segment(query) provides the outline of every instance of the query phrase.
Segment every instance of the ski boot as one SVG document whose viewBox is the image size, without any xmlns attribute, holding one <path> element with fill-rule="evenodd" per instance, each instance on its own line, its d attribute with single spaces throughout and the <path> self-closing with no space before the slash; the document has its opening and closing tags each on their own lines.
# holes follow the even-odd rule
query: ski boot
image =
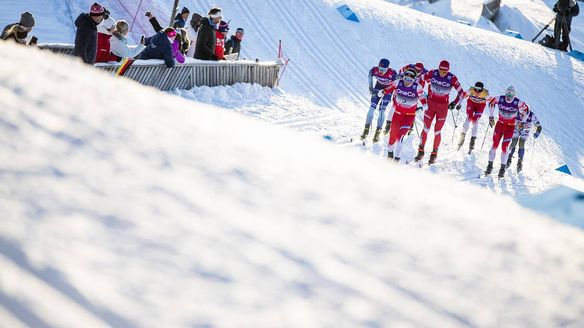
<svg viewBox="0 0 584 328">
<path fill-rule="evenodd" d="M 473 150 L 475 145 L 476 137 L 474 136 L 472 136 L 470 140 L 469 150 L 468 154 L 472 154 L 471 153 Z"/>
<path fill-rule="evenodd" d="M 517 164 L 517 171 L 518 173 L 522 171 L 522 160 L 523 159 L 519 158 Z"/>
<path fill-rule="evenodd" d="M 498 178 L 503 178 L 505 174 L 506 166 L 507 165 L 502 164 L 498 173 Z"/>
<path fill-rule="evenodd" d="M 395 157 L 394 160 L 396 163 L 399 163 L 400 159 L 399 157 Z"/>
<path fill-rule="evenodd" d="M 394 155 L 393 151 L 388 151 L 388 159 L 394 159 Z"/>
<path fill-rule="evenodd" d="M 465 133 L 463 133 L 465 132 L 461 133 L 459 141 L 457 150 L 460 150 L 464 143 L 465 139 Z"/>
<path fill-rule="evenodd" d="M 368 124 L 366 124 L 362 135 L 361 136 L 361 140 L 365 140 L 367 137 L 369 133 L 370 125 Z"/>
<path fill-rule="evenodd" d="M 486 175 L 488 175 L 492 173 L 493 167 L 493 163 L 494 162 L 490 161 L 489 160 L 488 165 L 484 173 Z"/>
<path fill-rule="evenodd" d="M 434 149 L 431 153 L 428 163 L 430 165 L 435 163 L 437 158 L 438 149 Z"/>
<path fill-rule="evenodd" d="M 384 135 L 387 135 L 389 133 L 391 125 L 391 121 L 389 120 L 390 121 L 386 121 L 386 125 L 384 131 Z"/>
<path fill-rule="evenodd" d="M 377 143 L 379 141 L 379 137 L 381 132 L 381 128 L 377 128 L 374 135 L 373 139 L 373 143 Z"/>
<path fill-rule="evenodd" d="M 424 148 L 421 144 L 418 149 L 418 152 L 415 158 L 415 160 L 416 162 L 421 160 L 424 156 Z"/>
</svg>

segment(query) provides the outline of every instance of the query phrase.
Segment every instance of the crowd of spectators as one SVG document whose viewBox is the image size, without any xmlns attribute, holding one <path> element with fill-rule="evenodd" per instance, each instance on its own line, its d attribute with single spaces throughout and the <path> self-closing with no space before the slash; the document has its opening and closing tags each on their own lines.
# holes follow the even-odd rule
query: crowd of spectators
<svg viewBox="0 0 584 328">
<path fill-rule="evenodd" d="M 184 63 L 186 58 L 214 61 L 239 58 L 244 32 L 243 28 L 238 28 L 235 34 L 228 38 L 229 28 L 228 22 L 224 21 L 221 9 L 215 7 L 210 9 L 206 16 L 196 13 L 192 13 L 185 6 L 174 18 L 173 26 L 163 27 L 155 16 L 150 12 L 146 12 L 146 16 L 153 29 L 154 34 L 148 37 L 142 36 L 138 45 L 130 45 L 128 39 L 130 27 L 127 21 L 123 20 L 117 21 L 110 16 L 110 12 L 103 6 L 98 3 L 93 3 L 87 13 L 81 13 L 75 21 L 76 32 L 74 44 L 73 55 L 81 58 L 84 63 L 91 64 L 109 62 L 118 62 L 125 58 L 148 60 L 153 59 L 163 59 L 167 67 L 173 67 L 177 63 Z M 10 24 L 3 29 L 0 39 L 5 40 L 13 40 L 20 44 L 31 45 L 36 44 L 37 38 L 30 35 L 36 21 L 30 12 L 25 12 L 18 23 Z"/>
</svg>

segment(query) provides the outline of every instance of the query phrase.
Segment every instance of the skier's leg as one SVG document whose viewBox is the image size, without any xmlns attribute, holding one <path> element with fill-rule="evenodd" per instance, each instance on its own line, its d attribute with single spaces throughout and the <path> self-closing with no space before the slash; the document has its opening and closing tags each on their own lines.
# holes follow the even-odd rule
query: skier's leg
<svg viewBox="0 0 584 328">
<path fill-rule="evenodd" d="M 486 105 L 486 103 L 484 104 L 477 104 L 475 107 L 474 115 L 473 116 L 473 120 L 472 137 L 476 137 L 478 132 L 478 123 L 482 116 Z"/>
<path fill-rule="evenodd" d="M 395 112 L 394 113 L 392 117 L 389 137 L 388 146 L 389 157 L 394 157 L 395 144 L 398 139 L 399 133 L 399 126 L 401 123 L 401 117 L 402 116 Z"/>
<path fill-rule="evenodd" d="M 445 123 L 448 113 L 448 104 L 440 104 L 440 106 L 437 110 L 436 117 L 436 122 L 434 128 L 434 140 L 433 149 L 434 151 L 438 150 L 439 147 L 441 142 L 441 131 Z"/>
<path fill-rule="evenodd" d="M 473 107 L 471 104 L 473 103 L 470 101 L 467 102 L 466 113 L 466 119 L 463 125 L 462 133 L 466 134 L 471 123 L 473 123 L 473 115 L 474 117 L 473 111 Z"/>
<path fill-rule="evenodd" d="M 493 143 L 491 149 L 489 153 L 489 162 L 493 162 L 495 158 L 496 155 L 496 151 L 498 147 L 502 137 L 502 125 L 501 123 L 497 123 L 493 134 Z"/>
<path fill-rule="evenodd" d="M 377 125 L 377 129 L 382 129 L 385 121 L 385 112 L 387 107 L 390 102 L 391 96 L 385 95 L 381 100 L 381 104 L 379 110 L 380 110 Z M 394 113 L 388 113 L 391 115 Z M 387 116 L 390 117 L 392 116 Z"/>
<path fill-rule="evenodd" d="M 369 126 L 370 126 L 373 120 L 374 114 L 379 102 L 380 98 L 375 94 L 371 96 L 371 103 L 367 116 L 366 121 L 366 125 Z"/>
<path fill-rule="evenodd" d="M 430 129 L 433 120 L 436 115 L 435 108 L 435 103 L 429 101 L 428 105 L 428 109 L 425 111 L 424 116 L 424 126 L 423 130 L 421 134 L 421 141 L 420 146 L 423 148 L 425 145 L 427 139 L 427 135 Z"/>
<path fill-rule="evenodd" d="M 501 164 L 506 166 L 508 154 L 508 147 L 513 137 L 514 130 L 515 130 L 513 125 L 507 125 L 504 130 L 502 138 L 502 147 L 501 160 Z"/>
</svg>

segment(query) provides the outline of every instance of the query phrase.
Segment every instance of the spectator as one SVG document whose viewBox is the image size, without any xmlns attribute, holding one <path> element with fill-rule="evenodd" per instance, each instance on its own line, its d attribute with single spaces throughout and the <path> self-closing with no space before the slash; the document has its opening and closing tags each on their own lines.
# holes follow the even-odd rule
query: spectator
<svg viewBox="0 0 584 328">
<path fill-rule="evenodd" d="M 175 20 L 173 26 L 175 29 L 178 28 L 184 28 L 186 24 L 186 20 L 187 20 L 190 13 L 189 9 L 185 7 L 183 7 L 181 11 L 175 18 Z"/>
<path fill-rule="evenodd" d="M 236 31 L 235 35 L 232 35 L 230 39 L 226 41 L 225 46 L 225 54 L 227 55 L 234 54 L 238 54 L 238 59 L 241 49 L 241 42 L 243 38 L 244 34 L 244 29 L 239 27 Z"/>
<path fill-rule="evenodd" d="M 129 48 L 127 37 L 129 30 L 129 26 L 127 22 L 123 20 L 119 20 L 116 25 L 116 28 L 113 32 L 110 40 L 111 52 L 115 55 L 124 58 L 134 58 L 138 56 L 145 48 L 144 42 L 145 44 L 144 35 L 141 39 L 140 44 L 133 48 Z"/>
<path fill-rule="evenodd" d="M 146 49 L 139 55 L 138 59 L 148 60 L 149 59 L 163 59 L 167 67 L 174 67 L 175 63 L 174 59 L 178 51 L 179 44 L 174 42 L 177 34 L 173 28 L 168 28 L 163 31 L 161 31 L 146 40 Z M 182 57 L 182 58 L 184 62 L 184 57 Z M 172 45 L 176 44 L 176 46 Z"/>
<path fill-rule="evenodd" d="M 189 42 L 185 40 L 186 38 L 186 31 L 179 31 L 173 43 L 172 47 L 179 50 L 178 56 L 176 58 L 179 63 L 184 63 L 184 54 L 188 51 Z M 157 33 L 163 30 L 162 26 L 160 24 L 157 20 L 155 16 L 150 13 L 152 12 L 146 12 L 146 16 L 148 17 L 151 24 L 155 32 Z M 147 38 L 145 46 L 148 46 L 149 40 L 151 38 Z M 175 47 L 174 43 L 178 44 Z"/>
<path fill-rule="evenodd" d="M 109 17 L 103 21 L 97 28 L 98 32 L 97 47 L 96 63 L 114 61 L 120 61 L 122 58 L 111 53 L 111 48 L 110 41 L 112 34 L 116 28 L 116 22 L 113 18 Z"/>
<path fill-rule="evenodd" d="M 186 29 L 182 28 L 177 28 L 177 40 L 180 45 L 180 50 L 181 54 L 186 55 L 190 48 L 191 42 L 188 37 L 188 33 Z"/>
<path fill-rule="evenodd" d="M 83 13 L 79 15 L 75 22 L 77 28 L 75 40 L 75 47 L 73 53 L 74 56 L 80 56 L 85 63 L 93 65 L 95 63 L 97 51 L 97 27 L 103 20 L 105 11 L 104 7 L 97 3 L 95 3 L 91 6 L 89 14 Z"/>
<path fill-rule="evenodd" d="M 560 0 L 556 2 L 552 10 L 557 13 L 554 28 L 555 48 L 566 52 L 570 43 L 569 34 L 571 31 L 571 26 L 572 18 L 578 16 L 579 12 L 579 6 L 576 0 Z M 560 43 L 560 37 L 561 36 L 562 40 Z"/>
<path fill-rule="evenodd" d="M 220 8 L 212 8 L 208 13 L 208 17 L 201 18 L 201 25 L 198 31 L 195 53 L 195 58 L 203 60 L 215 60 L 217 59 L 215 55 L 216 43 L 217 42 L 216 37 L 215 31 L 216 27 L 220 22 L 222 18 L 222 13 Z"/>
<path fill-rule="evenodd" d="M 192 14 L 190 23 L 186 30 L 187 30 L 187 34 L 188 38 L 190 41 L 190 45 L 188 51 L 186 55 L 191 58 L 194 58 L 195 51 L 196 47 L 197 33 L 201 24 L 201 20 L 202 16 L 198 13 L 194 13 Z"/>
<path fill-rule="evenodd" d="M 35 20 L 33 15 L 29 12 L 25 12 L 21 14 L 21 20 L 17 23 L 10 24 L 5 27 L 0 35 L 0 39 L 4 40 L 13 39 L 18 43 L 23 44 L 27 44 L 28 40 L 28 35 L 32 30 L 35 24 Z"/>
<path fill-rule="evenodd" d="M 216 39 L 215 54 L 216 60 L 225 60 L 224 54 L 225 52 L 225 40 L 227 36 L 229 30 L 229 26 L 227 22 L 223 21 L 222 20 L 219 24 L 218 28 L 216 31 Z"/>
</svg>

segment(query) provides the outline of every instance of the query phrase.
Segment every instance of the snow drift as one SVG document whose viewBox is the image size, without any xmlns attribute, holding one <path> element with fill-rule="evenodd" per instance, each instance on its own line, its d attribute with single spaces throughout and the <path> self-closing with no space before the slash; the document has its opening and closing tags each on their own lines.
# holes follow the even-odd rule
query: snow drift
<svg viewBox="0 0 584 328">
<path fill-rule="evenodd" d="M 0 324 L 10 326 L 183 326 L 321 327 L 326 326 L 576 326 L 584 320 L 584 258 L 584 232 L 529 213 L 507 198 L 421 172 L 414 171 L 327 144 L 309 137 L 197 103 L 164 94 L 123 79 L 115 79 L 67 58 L 2 43 L 0 49 L 0 68 L 0 210 Z"/>
</svg>

